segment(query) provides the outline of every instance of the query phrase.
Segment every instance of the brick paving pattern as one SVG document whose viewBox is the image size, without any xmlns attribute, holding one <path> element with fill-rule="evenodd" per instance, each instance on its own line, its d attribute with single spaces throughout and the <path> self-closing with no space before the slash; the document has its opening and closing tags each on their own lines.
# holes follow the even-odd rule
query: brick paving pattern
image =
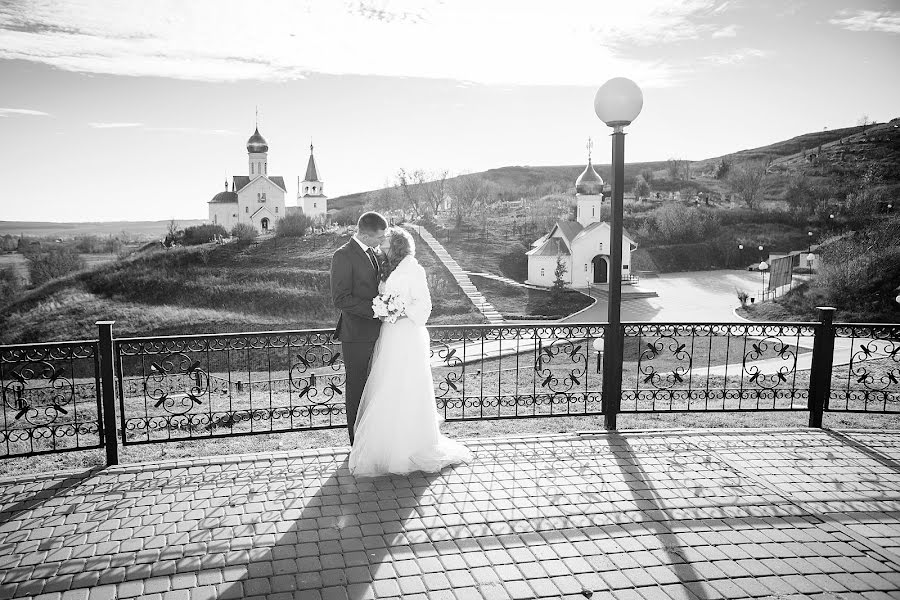
<svg viewBox="0 0 900 600">
<path fill-rule="evenodd" d="M 621 600 L 724 598 L 883 600 L 900 596 L 900 432 L 785 430 L 701 430 L 500 438 L 470 443 L 475 461 L 438 474 L 356 481 L 348 472 L 346 449 L 149 463 L 0 480 L 0 598 L 81 599 L 127 598 L 180 599 L 229 598 L 341 600 L 368 598 L 446 599 L 451 600 L 551 598 Z"/>
</svg>

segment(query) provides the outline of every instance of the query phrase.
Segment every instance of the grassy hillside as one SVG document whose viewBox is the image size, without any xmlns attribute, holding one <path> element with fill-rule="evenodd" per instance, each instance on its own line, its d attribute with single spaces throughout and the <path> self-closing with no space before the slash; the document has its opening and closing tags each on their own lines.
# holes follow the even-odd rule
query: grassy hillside
<svg viewBox="0 0 900 600">
<path fill-rule="evenodd" d="M 163 239 L 166 234 L 169 220 L 161 221 L 121 221 L 99 222 L 39 222 L 17 221 L 0 221 L 0 236 L 6 235 L 34 237 L 70 238 L 93 235 L 104 236 L 125 234 L 127 238 L 148 239 Z M 205 222 L 204 220 L 177 220 L 179 227 L 184 228 L 201 224 Z"/>
<path fill-rule="evenodd" d="M 349 237 L 330 234 L 296 239 L 269 239 L 254 245 L 227 244 L 157 250 L 123 259 L 54 281 L 29 292 L 0 309 L 0 343 L 18 343 L 95 337 L 95 320 L 116 320 L 116 335 L 154 335 L 333 327 L 338 313 L 331 305 L 329 272 L 331 255 Z M 417 255 L 429 273 L 429 281 L 434 297 L 433 323 L 481 323 L 482 317 L 461 293 L 433 254 L 424 246 Z"/>
</svg>

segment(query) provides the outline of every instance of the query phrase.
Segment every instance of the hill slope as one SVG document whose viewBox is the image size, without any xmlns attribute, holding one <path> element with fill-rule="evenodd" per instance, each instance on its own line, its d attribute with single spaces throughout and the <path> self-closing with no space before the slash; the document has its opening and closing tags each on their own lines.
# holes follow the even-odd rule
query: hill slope
<svg viewBox="0 0 900 600">
<path fill-rule="evenodd" d="M 205 333 L 333 327 L 338 315 L 330 300 L 330 257 L 349 237 L 329 234 L 296 239 L 270 239 L 247 247 L 237 243 L 157 250 L 110 263 L 101 267 L 62 278 L 31 291 L 0 310 L 0 344 L 96 337 L 96 320 L 116 320 L 115 331 L 118 336 Z M 431 323 L 481 323 L 481 315 L 460 293 L 447 272 L 426 248 L 418 252 L 418 257 L 429 273 L 429 282 L 435 299 Z"/>
<path fill-rule="evenodd" d="M 725 155 L 689 162 L 695 179 L 672 182 L 658 181 L 654 189 L 687 188 L 697 191 L 723 192 L 726 188 L 710 176 L 718 163 L 724 159 L 735 165 L 749 162 L 771 160 L 770 172 L 789 174 L 810 170 L 812 175 L 823 177 L 825 184 L 836 177 L 859 176 L 872 164 L 879 166 L 885 183 L 900 184 L 900 118 L 887 123 L 813 132 L 757 148 L 741 150 Z M 571 189 L 585 165 L 564 166 L 508 166 L 475 173 L 505 189 L 516 190 L 523 194 L 531 187 L 557 184 L 563 189 Z M 651 169 L 659 178 L 665 174 L 667 162 L 662 161 L 625 164 L 626 190 L 643 169 Z M 333 198 L 328 201 L 329 210 L 363 205 L 367 191 Z M 601 177 L 608 181 L 610 177 L 610 164 L 594 165 Z M 819 155 L 815 161 L 808 160 L 811 154 Z"/>
</svg>

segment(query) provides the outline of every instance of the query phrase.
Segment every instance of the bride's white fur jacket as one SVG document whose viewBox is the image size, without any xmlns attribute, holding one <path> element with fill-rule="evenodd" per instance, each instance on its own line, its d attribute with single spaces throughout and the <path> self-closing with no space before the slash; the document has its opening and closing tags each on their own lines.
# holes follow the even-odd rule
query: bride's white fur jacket
<svg viewBox="0 0 900 600">
<path fill-rule="evenodd" d="M 383 284 L 383 293 L 398 295 L 404 302 L 406 315 L 418 326 L 424 327 L 431 313 L 432 304 L 424 268 L 418 262 L 413 255 L 405 256 Z"/>
</svg>

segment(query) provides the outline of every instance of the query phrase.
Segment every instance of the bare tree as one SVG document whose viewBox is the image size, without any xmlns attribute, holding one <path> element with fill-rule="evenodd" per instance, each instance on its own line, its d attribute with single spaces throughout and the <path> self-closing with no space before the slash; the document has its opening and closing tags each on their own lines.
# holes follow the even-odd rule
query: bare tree
<svg viewBox="0 0 900 600">
<path fill-rule="evenodd" d="M 650 186 L 649 184 L 642 175 L 638 175 L 635 180 L 633 191 L 636 200 L 641 200 L 645 197 L 649 196 L 650 192 Z"/>
<path fill-rule="evenodd" d="M 401 167 L 397 175 L 398 185 L 401 191 L 405 204 L 412 212 L 415 219 L 422 215 L 424 207 L 426 203 L 421 188 L 421 184 L 425 179 L 424 171 L 416 170 L 410 173 Z"/>
<path fill-rule="evenodd" d="M 440 171 L 424 174 L 424 179 L 421 184 L 424 197 L 430 209 L 434 214 L 438 213 L 445 200 L 447 191 L 447 178 L 450 172 L 445 169 Z"/>
<path fill-rule="evenodd" d="M 671 158 L 666 161 L 666 171 L 668 176 L 670 180 L 675 180 L 679 179 L 682 173 L 683 165 L 684 161 L 680 159 L 675 158 Z"/>
<path fill-rule="evenodd" d="M 728 179 L 733 193 L 749 208 L 752 209 L 760 198 L 760 194 L 766 174 L 766 164 L 759 162 L 745 164 L 734 168 L 733 169 Z"/>
<path fill-rule="evenodd" d="M 484 179 L 475 175 L 461 175 L 450 181 L 450 190 L 453 200 L 453 204 L 452 209 L 454 213 L 457 229 L 461 226 L 464 214 L 470 214 L 473 208 L 485 202 L 485 199 L 488 194 L 488 187 Z"/>
<path fill-rule="evenodd" d="M 402 193 L 395 186 L 391 186 L 385 181 L 385 185 L 382 189 L 370 192 L 365 195 L 365 200 L 364 204 L 367 210 L 372 210 L 380 212 L 390 212 L 402 209 L 403 205 Z"/>
</svg>

